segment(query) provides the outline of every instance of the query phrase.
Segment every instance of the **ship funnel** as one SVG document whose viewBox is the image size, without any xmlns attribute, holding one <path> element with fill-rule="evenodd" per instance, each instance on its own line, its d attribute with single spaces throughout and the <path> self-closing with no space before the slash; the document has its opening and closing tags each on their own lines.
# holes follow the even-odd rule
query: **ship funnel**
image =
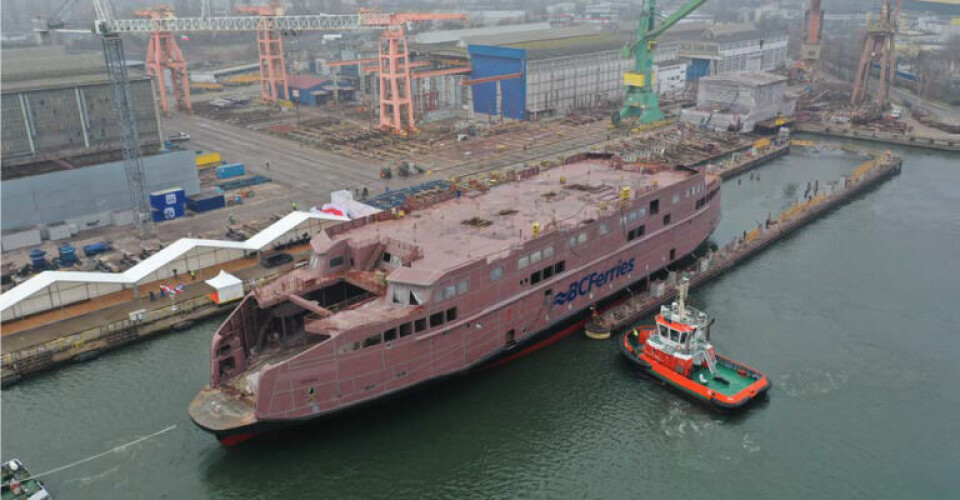
<svg viewBox="0 0 960 500">
<path fill-rule="evenodd" d="M 538 221 L 533 224 L 532 233 L 533 231 L 533 237 L 536 238 L 540 236 L 541 232 L 541 225 Z"/>
</svg>

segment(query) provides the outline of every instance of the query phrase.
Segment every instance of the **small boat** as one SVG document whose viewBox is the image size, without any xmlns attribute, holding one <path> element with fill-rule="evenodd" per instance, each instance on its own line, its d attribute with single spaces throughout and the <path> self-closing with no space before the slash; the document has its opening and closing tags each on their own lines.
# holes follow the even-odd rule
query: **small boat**
<svg viewBox="0 0 960 500">
<path fill-rule="evenodd" d="M 16 459 L 12 459 L 0 465 L 0 475 L 2 475 L 2 487 L 0 487 L 0 499 L 5 500 L 41 500 L 53 498 L 41 481 L 33 477 L 20 460 Z"/>
<path fill-rule="evenodd" d="M 709 341 L 709 330 L 711 323 L 705 313 L 687 305 L 686 299 L 689 282 L 683 277 L 678 288 L 678 299 L 668 306 L 661 306 L 661 312 L 655 317 L 656 325 L 651 328 L 635 328 L 624 333 L 620 343 L 621 352 L 629 361 L 648 374 L 694 398 L 718 409 L 727 410 L 740 408 L 766 393 L 772 385 L 765 374 L 746 365 L 716 354 L 714 347 Z"/>
</svg>

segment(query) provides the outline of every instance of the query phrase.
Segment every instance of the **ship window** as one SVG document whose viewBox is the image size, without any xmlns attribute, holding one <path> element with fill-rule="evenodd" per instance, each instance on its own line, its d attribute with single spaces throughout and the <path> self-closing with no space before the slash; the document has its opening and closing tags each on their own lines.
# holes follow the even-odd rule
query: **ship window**
<svg viewBox="0 0 960 500">
<path fill-rule="evenodd" d="M 382 261 L 386 263 L 390 263 L 392 258 L 392 255 L 388 252 L 384 252 L 382 257 Z"/>
<path fill-rule="evenodd" d="M 659 199 L 655 200 L 650 201 L 649 209 L 650 215 L 656 215 L 659 211 Z"/>
<path fill-rule="evenodd" d="M 672 203 L 674 204 L 678 203 L 679 199 L 679 193 L 674 193 L 672 197 Z"/>
<path fill-rule="evenodd" d="M 673 330 L 671 330 L 670 333 L 670 339 L 673 341 L 678 341 L 679 339 L 679 335 L 677 331 Z"/>
<path fill-rule="evenodd" d="M 418 305 L 422 304 L 422 292 L 418 293 L 412 290 L 411 290 L 409 294 L 409 305 Z"/>
<path fill-rule="evenodd" d="M 518 269 L 522 269 L 528 266 L 529 264 L 529 256 L 525 256 L 518 259 Z"/>
<path fill-rule="evenodd" d="M 504 270 L 503 266 L 498 266 L 493 268 L 490 273 L 490 277 L 491 281 L 496 281 L 502 278 L 504 274 Z"/>
<path fill-rule="evenodd" d="M 638 214 L 636 210 L 632 211 L 631 211 L 628 216 L 628 222 L 632 222 L 636 220 L 638 216 Z"/>
<path fill-rule="evenodd" d="M 604 222 L 600 222 L 598 226 L 598 235 L 604 235 L 608 233 L 609 231 L 608 225 Z"/>
<path fill-rule="evenodd" d="M 676 250 L 675 248 L 671 248 L 669 256 L 669 259 L 672 261 L 676 259 Z"/>
<path fill-rule="evenodd" d="M 460 282 L 456 285 L 458 295 L 459 294 L 464 294 L 468 292 L 469 290 L 469 280 L 465 280 Z"/>
<path fill-rule="evenodd" d="M 635 239 L 636 235 L 636 231 L 634 230 L 630 230 L 628 233 L 628 241 L 631 241 Z"/>
<path fill-rule="evenodd" d="M 443 325 L 444 321 L 444 312 L 438 312 L 430 316 L 430 328 L 437 327 Z"/>
<path fill-rule="evenodd" d="M 310 267 L 314 269 L 318 267 L 320 260 L 318 255 L 314 254 L 312 254 L 310 260 Z"/>
<path fill-rule="evenodd" d="M 544 268 L 542 272 L 543 276 L 543 279 L 546 280 L 553 276 L 554 269 L 553 266 L 549 266 L 545 268 Z"/>
<path fill-rule="evenodd" d="M 556 263 L 554 267 L 555 273 L 555 274 L 559 275 L 565 271 L 565 261 L 561 261 Z"/>
<path fill-rule="evenodd" d="M 680 342 L 682 343 L 686 343 L 687 339 L 687 332 L 686 334 L 685 332 L 680 335 Z"/>
<path fill-rule="evenodd" d="M 363 340 L 363 348 L 374 346 L 380 344 L 382 340 L 381 335 L 377 334 L 369 337 Z"/>
<path fill-rule="evenodd" d="M 581 244 L 587 242 L 588 238 L 587 232 L 583 231 L 585 232 L 581 232 L 577 237 L 577 240 L 579 244 Z"/>
<path fill-rule="evenodd" d="M 671 222 L 671 214 L 665 214 L 663 218 L 663 225 L 665 226 L 670 224 Z"/>
<path fill-rule="evenodd" d="M 390 342 L 396 340 L 397 336 L 397 330 L 396 328 L 392 328 L 384 332 L 383 336 L 384 342 Z"/>
<path fill-rule="evenodd" d="M 399 334 L 400 338 L 406 337 L 412 333 L 412 327 L 411 323 L 406 323 L 399 325 Z"/>
<path fill-rule="evenodd" d="M 332 269 L 340 266 L 343 265 L 344 261 L 344 257 L 343 256 L 340 256 L 332 258 L 329 261 L 329 267 Z"/>
<path fill-rule="evenodd" d="M 533 264 L 538 262 L 543 259 L 542 258 L 542 252 L 538 250 L 530 254 L 530 263 Z"/>
<path fill-rule="evenodd" d="M 640 225 L 636 230 L 636 237 L 642 237 L 645 233 L 645 225 Z"/>
<path fill-rule="evenodd" d="M 530 283 L 532 284 L 536 284 L 540 282 L 541 280 L 541 271 L 537 271 L 532 274 L 530 279 Z"/>
<path fill-rule="evenodd" d="M 402 293 L 398 288 L 394 287 L 391 299 L 393 303 L 401 304 L 405 303 L 402 300 Z"/>
<path fill-rule="evenodd" d="M 572 236 L 568 238 L 568 245 L 569 247 L 573 247 L 576 246 L 577 242 L 576 240 L 576 236 Z"/>
<path fill-rule="evenodd" d="M 446 311 L 446 321 L 449 322 L 455 321 L 457 318 L 457 309 L 458 308 L 454 307 L 447 310 Z"/>
<path fill-rule="evenodd" d="M 639 211 L 640 218 L 641 217 L 645 216 L 646 212 L 646 210 L 645 208 L 640 208 Z"/>
<path fill-rule="evenodd" d="M 445 287 L 444 296 L 445 299 L 453 298 L 456 294 L 456 285 L 450 285 Z"/>
<path fill-rule="evenodd" d="M 554 250 L 552 246 L 548 246 L 543 249 L 543 255 L 544 259 L 548 259 L 552 257 L 554 254 Z"/>
<path fill-rule="evenodd" d="M 426 330 L 427 328 L 427 322 L 426 318 L 421 318 L 416 320 L 415 321 L 414 323 L 415 331 L 419 333 Z"/>
</svg>

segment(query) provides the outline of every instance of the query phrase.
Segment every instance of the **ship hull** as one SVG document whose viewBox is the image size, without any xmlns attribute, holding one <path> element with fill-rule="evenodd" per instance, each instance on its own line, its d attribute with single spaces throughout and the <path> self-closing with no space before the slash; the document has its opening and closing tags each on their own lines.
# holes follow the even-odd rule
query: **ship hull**
<svg viewBox="0 0 960 500">
<path fill-rule="evenodd" d="M 542 349 L 582 329 L 591 312 L 590 307 L 584 307 L 547 327 L 520 339 L 513 346 L 505 346 L 486 357 L 458 371 L 437 376 L 354 404 L 299 418 L 286 418 L 282 420 L 273 420 L 263 419 L 249 425 L 240 426 L 225 430 L 210 429 L 193 419 L 194 423 L 204 430 L 211 433 L 225 446 L 237 445 L 259 435 L 287 428 L 316 422 L 347 413 L 363 410 L 378 403 L 386 403 L 397 398 L 403 397 L 457 377 L 468 375 L 511 362 Z M 631 282 L 596 303 L 597 310 L 601 312 L 622 302 L 630 296 L 630 290 L 638 284 L 645 283 L 660 270 Z M 675 264 L 682 264 L 696 255 L 704 253 L 700 250 L 706 246 L 709 234 L 690 252 L 677 260 Z"/>
</svg>

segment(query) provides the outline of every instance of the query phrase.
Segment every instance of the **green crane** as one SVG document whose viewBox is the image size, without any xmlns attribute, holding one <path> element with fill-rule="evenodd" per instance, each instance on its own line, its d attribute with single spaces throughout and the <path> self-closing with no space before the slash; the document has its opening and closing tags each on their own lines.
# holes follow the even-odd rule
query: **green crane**
<svg viewBox="0 0 960 500">
<path fill-rule="evenodd" d="M 653 54 L 658 36 L 706 2 L 706 0 L 690 0 L 657 26 L 657 0 L 645 0 L 638 20 L 636 40 L 622 49 L 623 58 L 634 57 L 634 71 L 625 73 L 624 78 L 626 89 L 626 96 L 623 108 L 619 111 L 614 112 L 611 118 L 614 125 L 618 124 L 622 119 L 630 117 L 639 117 L 639 123 L 648 124 L 663 120 L 664 116 L 659 108 L 657 95 L 653 85 Z"/>
</svg>

